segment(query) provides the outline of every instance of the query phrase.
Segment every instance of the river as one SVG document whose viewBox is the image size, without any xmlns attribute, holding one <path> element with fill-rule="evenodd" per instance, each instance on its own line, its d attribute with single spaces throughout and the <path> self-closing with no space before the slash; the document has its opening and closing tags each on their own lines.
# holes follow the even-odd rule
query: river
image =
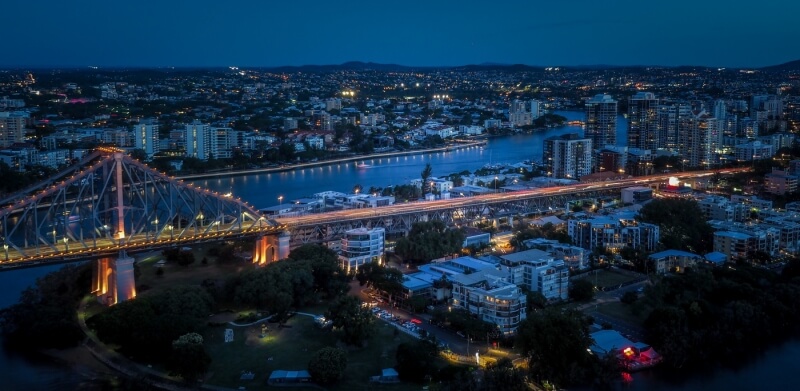
<svg viewBox="0 0 800 391">
<path fill-rule="evenodd" d="M 540 161 L 544 138 L 571 133 L 583 134 L 583 128 L 568 126 L 530 134 L 491 138 L 483 148 L 477 147 L 438 153 L 365 160 L 357 162 L 368 164 L 370 168 L 358 168 L 356 163 L 340 164 L 275 173 L 264 173 L 220 179 L 199 180 L 194 183 L 221 192 L 231 192 L 259 208 L 277 204 L 279 195 L 286 202 L 327 190 L 350 192 L 355 184 L 361 184 L 365 189 L 407 183 L 409 179 L 418 178 L 426 163 L 432 164 L 434 176 L 442 176 L 465 170 L 473 171 L 488 163 L 514 163 L 526 160 Z M 794 373 L 800 354 L 800 341 L 793 340 L 756 357 L 740 370 L 720 369 L 707 374 L 687 376 L 674 376 L 662 369 L 633 374 L 633 381 L 625 388 L 632 390 L 656 390 L 685 391 L 703 389 L 713 390 L 794 389 L 800 384 Z M 27 355 L 1 350 L 0 355 L 0 376 L 4 389 L 17 390 L 68 390 L 77 388 L 82 378 L 67 367 L 37 355 Z M 63 266 L 54 265 L 41 267 L 0 272 L 0 308 L 11 305 L 17 301 L 21 292 L 39 277 Z M 620 116 L 617 140 L 624 145 L 627 132 L 626 121 Z M 572 120 L 584 120 L 583 112 L 556 112 Z"/>
<path fill-rule="evenodd" d="M 279 196 L 284 203 L 328 190 L 351 193 L 355 185 L 361 185 L 366 192 L 370 187 L 384 187 L 392 185 L 407 184 L 410 180 L 418 178 L 427 163 L 431 164 L 433 176 L 443 176 L 466 170 L 473 172 L 489 163 L 516 163 L 528 160 L 541 162 L 544 138 L 572 133 L 584 134 L 581 126 L 565 126 L 533 133 L 489 138 L 485 146 L 460 149 L 444 152 L 371 159 L 367 158 L 353 162 L 279 172 L 254 174 L 193 181 L 195 185 L 223 193 L 230 192 L 258 208 L 263 208 L 279 204 Z M 624 144 L 627 136 L 627 121 L 619 115 L 617 134 L 618 144 Z M 577 111 L 559 111 L 555 113 L 564 116 L 570 121 L 585 119 L 584 113 Z M 367 169 L 358 166 L 366 163 Z"/>
</svg>

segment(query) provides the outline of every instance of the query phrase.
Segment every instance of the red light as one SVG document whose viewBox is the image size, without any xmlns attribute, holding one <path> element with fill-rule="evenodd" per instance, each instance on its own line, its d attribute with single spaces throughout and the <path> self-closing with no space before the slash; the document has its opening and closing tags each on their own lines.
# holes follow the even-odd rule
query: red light
<svg viewBox="0 0 800 391">
<path fill-rule="evenodd" d="M 416 324 L 420 324 L 422 323 L 419 319 L 413 318 L 412 317 L 411 322 Z"/>
</svg>

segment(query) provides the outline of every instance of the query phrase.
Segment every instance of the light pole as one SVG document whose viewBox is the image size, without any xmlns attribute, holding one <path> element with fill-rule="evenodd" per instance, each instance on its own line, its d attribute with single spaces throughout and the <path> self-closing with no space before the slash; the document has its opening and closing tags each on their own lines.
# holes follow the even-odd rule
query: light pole
<svg viewBox="0 0 800 391">
<path fill-rule="evenodd" d="M 9 259 L 9 254 L 8 250 L 9 248 L 8 244 L 4 243 L 3 246 L 5 254 L 5 261 L 7 262 Z"/>
<path fill-rule="evenodd" d="M 65 247 L 65 252 L 67 252 L 69 251 L 68 242 L 69 241 L 68 237 L 65 236 L 63 239 L 63 240 Z"/>
<path fill-rule="evenodd" d="M 278 197 L 279 202 L 279 206 L 283 205 L 282 204 L 283 195 L 282 197 L 282 195 Z"/>
<path fill-rule="evenodd" d="M 495 189 L 495 193 L 497 192 L 497 188 L 498 176 L 495 176 L 494 181 Z"/>
</svg>

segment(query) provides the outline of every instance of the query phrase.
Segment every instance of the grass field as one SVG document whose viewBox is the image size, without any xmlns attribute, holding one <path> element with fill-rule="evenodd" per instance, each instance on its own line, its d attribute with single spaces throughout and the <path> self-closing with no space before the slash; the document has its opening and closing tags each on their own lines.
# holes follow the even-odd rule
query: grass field
<svg viewBox="0 0 800 391">
<path fill-rule="evenodd" d="M 624 321 L 633 325 L 642 326 L 647 317 L 648 313 L 647 311 L 643 311 L 637 315 L 633 314 L 632 305 L 631 305 L 616 301 L 617 302 L 610 302 L 597 305 L 597 311 L 601 314 Z"/>
<path fill-rule="evenodd" d="M 626 272 L 612 269 L 607 269 L 605 270 L 597 270 L 587 273 L 581 278 L 587 279 L 592 282 L 592 284 L 600 288 L 616 286 L 631 281 L 638 280 L 637 276 L 630 274 Z"/>
<path fill-rule="evenodd" d="M 147 286 L 148 290 L 141 293 L 152 292 L 157 292 L 171 286 L 184 285 L 197 285 L 207 278 L 222 279 L 255 266 L 243 261 L 234 261 L 223 263 L 218 263 L 216 257 L 206 255 L 208 246 L 198 246 L 191 249 L 195 257 L 195 262 L 187 266 L 181 266 L 175 263 L 167 263 L 162 266 L 164 271 L 161 276 L 157 275 L 158 267 L 156 266 L 157 262 L 165 258 L 158 252 L 148 256 L 143 256 L 140 260 L 137 256 L 137 264 L 141 273 L 137 280 L 137 286 Z M 208 264 L 204 265 L 200 262 L 204 257 L 208 259 Z"/>
<path fill-rule="evenodd" d="M 285 328 L 278 328 L 276 324 L 268 324 L 269 329 L 265 338 L 258 338 L 261 331 L 261 325 L 242 327 L 211 327 L 204 337 L 208 352 L 213 359 L 205 384 L 234 388 L 245 387 L 249 390 L 267 389 L 266 381 L 273 370 L 307 370 L 307 363 L 314 352 L 326 346 L 337 346 L 338 339 L 335 332 L 319 330 L 314 324 L 311 317 L 296 315 L 288 321 Z M 393 327 L 377 320 L 376 325 L 376 333 L 364 348 L 346 348 L 348 355 L 348 363 L 344 382 L 330 389 L 341 390 L 367 390 L 382 388 L 400 391 L 421 389 L 419 385 L 405 384 L 379 386 L 368 382 L 369 377 L 380 374 L 381 369 L 394 366 L 396 348 L 400 343 L 413 341 L 414 339 L 402 333 L 394 337 Z M 234 332 L 234 342 L 224 343 L 224 328 L 232 328 Z M 255 376 L 253 380 L 240 380 L 241 372 L 252 372 Z"/>
</svg>

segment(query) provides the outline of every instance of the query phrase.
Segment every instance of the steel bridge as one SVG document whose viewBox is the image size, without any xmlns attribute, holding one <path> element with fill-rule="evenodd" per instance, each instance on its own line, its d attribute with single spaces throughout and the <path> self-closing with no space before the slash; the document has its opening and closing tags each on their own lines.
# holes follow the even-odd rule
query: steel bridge
<svg viewBox="0 0 800 391">
<path fill-rule="evenodd" d="M 0 269 L 73 260 L 96 260 L 94 285 L 96 293 L 110 304 L 134 297 L 133 262 L 126 252 L 185 246 L 197 243 L 235 239 L 255 239 L 253 262 L 261 265 L 287 256 L 290 247 L 338 239 L 349 229 L 364 227 L 383 227 L 390 233 L 407 233 L 416 221 L 438 220 L 454 224 L 466 223 L 478 219 L 543 213 L 566 206 L 570 201 L 617 196 L 622 188 L 639 185 L 644 186 L 667 181 L 668 175 L 640 177 L 609 182 L 592 183 L 433 201 L 407 203 L 372 209 L 355 209 L 272 220 L 264 218 L 257 209 L 240 199 L 197 187 L 152 169 L 115 148 L 100 148 L 75 165 L 44 181 L 0 200 Z M 713 175 L 721 171 L 685 172 L 676 176 L 687 179 Z M 732 169 L 728 173 L 747 169 Z"/>
<path fill-rule="evenodd" d="M 134 297 L 133 262 L 127 252 L 191 245 L 195 243 L 245 238 L 256 238 L 253 262 L 260 264 L 284 257 L 288 252 L 288 237 L 282 234 L 287 227 L 263 217 L 259 211 L 242 200 L 197 187 L 156 171 L 115 148 L 100 148 L 75 165 L 38 184 L 11 195 L 0 201 L 0 268 L 45 264 L 62 261 L 95 259 L 96 263 L 93 285 L 96 293 L 104 302 L 111 304 Z"/>
<path fill-rule="evenodd" d="M 747 171 L 747 168 L 710 171 L 704 171 L 637 177 L 619 180 L 553 187 L 469 197 L 461 197 L 444 200 L 413 202 L 386 207 L 348 210 L 294 217 L 281 218 L 275 219 L 289 229 L 291 248 L 307 243 L 320 243 L 341 238 L 347 230 L 363 227 L 367 228 L 382 227 L 389 233 L 402 234 L 407 233 L 415 222 L 434 220 L 440 220 L 448 224 L 464 224 L 480 219 L 493 219 L 523 215 L 537 215 L 560 209 L 566 208 L 570 202 L 581 200 L 596 200 L 611 197 L 619 198 L 622 189 L 634 186 L 650 186 L 665 183 L 672 177 L 684 180 L 691 180 L 715 175 Z"/>
</svg>

